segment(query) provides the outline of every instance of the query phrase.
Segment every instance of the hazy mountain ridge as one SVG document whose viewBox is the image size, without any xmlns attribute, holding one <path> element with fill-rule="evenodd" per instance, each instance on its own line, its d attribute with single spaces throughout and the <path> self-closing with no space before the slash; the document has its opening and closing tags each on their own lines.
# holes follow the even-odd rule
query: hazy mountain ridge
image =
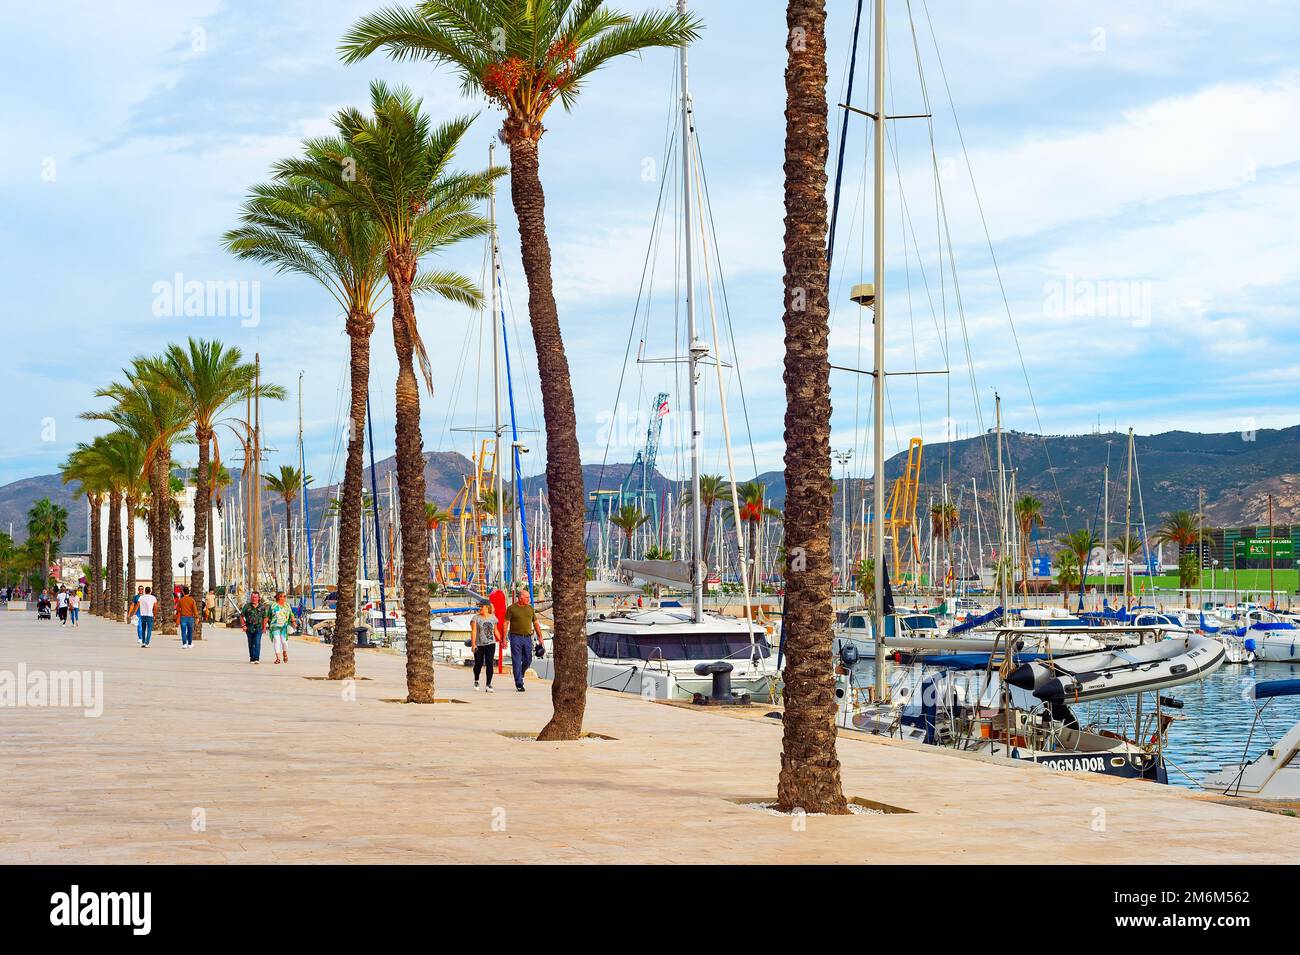
<svg viewBox="0 0 1300 955">
<path fill-rule="evenodd" d="M 1267 524 L 1268 498 L 1272 493 L 1275 524 L 1300 523 L 1300 425 L 1291 428 L 1212 434 L 1177 431 L 1135 437 L 1136 457 L 1133 516 L 1153 527 L 1168 510 L 1196 509 L 1198 490 L 1204 490 L 1206 526 Z M 1122 520 L 1126 482 L 1126 433 L 1040 436 L 1021 432 L 1003 434 L 1004 465 L 1015 478 L 1016 494 L 1032 494 L 1043 500 L 1048 535 L 1086 524 L 1100 515 L 1103 475 L 1109 454 L 1111 516 Z M 969 508 L 973 478 L 979 491 L 985 522 L 989 521 L 996 437 L 989 434 L 924 447 L 919 510 L 923 512 L 931 499 L 940 497 L 945 479 L 951 499 Z M 45 495 L 69 510 L 69 533 L 61 548 L 66 552 L 85 551 L 87 539 L 84 503 L 76 496 L 75 485 L 65 485 L 58 474 L 29 477 L 0 487 L 0 530 L 12 529 L 16 540 L 26 539 L 27 509 Z M 448 507 L 474 466 L 459 452 L 426 452 L 426 498 Z M 633 467 L 631 463 L 583 465 L 586 492 L 617 489 Z M 341 494 L 339 484 L 309 488 L 308 506 L 312 527 L 320 527 L 331 499 Z M 386 507 L 390 473 L 395 487 L 395 457 L 377 461 L 375 479 L 382 507 Z M 774 507 L 783 507 L 786 488 L 781 470 L 760 473 Z M 262 509 L 273 527 L 283 521 L 283 506 L 278 496 L 264 491 Z M 660 499 L 671 490 L 678 499 L 685 482 L 673 481 L 656 471 L 650 481 Z M 524 495 L 530 508 L 545 488 L 544 473 L 523 478 Z M 852 506 L 871 491 L 871 479 L 850 479 Z M 892 456 L 885 467 L 890 483 L 903 471 L 905 453 Z M 369 466 L 362 477 L 367 495 L 372 488 Z"/>
</svg>

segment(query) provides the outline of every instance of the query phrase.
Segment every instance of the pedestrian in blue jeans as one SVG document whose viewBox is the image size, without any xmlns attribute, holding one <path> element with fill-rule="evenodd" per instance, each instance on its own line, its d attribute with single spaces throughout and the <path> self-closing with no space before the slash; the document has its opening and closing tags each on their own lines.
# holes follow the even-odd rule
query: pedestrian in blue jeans
<svg viewBox="0 0 1300 955">
<path fill-rule="evenodd" d="M 260 653 L 263 631 L 269 616 L 266 606 L 262 604 L 259 592 L 253 591 L 248 601 L 240 611 L 240 620 L 245 630 L 248 641 L 249 661 L 255 664 L 260 663 Z"/>
<path fill-rule="evenodd" d="M 128 619 L 134 616 L 137 630 L 137 641 L 139 645 L 143 646 L 143 635 L 141 621 L 138 612 L 138 603 L 141 596 L 143 596 L 144 590 L 143 586 L 138 586 L 136 594 L 132 596 L 129 606 L 128 613 Z"/>
<path fill-rule="evenodd" d="M 541 629 L 527 592 L 519 592 L 515 602 L 507 609 L 506 617 L 513 674 L 517 691 L 525 692 L 524 675 L 531 665 L 533 657 L 533 639 L 535 633 L 538 644 L 542 641 Z"/>
<path fill-rule="evenodd" d="M 158 600 L 152 593 L 151 587 L 146 587 L 143 594 L 137 598 L 137 612 L 139 619 L 141 646 L 147 649 L 150 645 L 154 621 L 154 611 Z"/>
<path fill-rule="evenodd" d="M 196 601 L 191 595 L 188 587 L 182 587 L 182 594 L 176 604 L 182 648 L 192 648 L 194 626 L 198 610 Z"/>
</svg>

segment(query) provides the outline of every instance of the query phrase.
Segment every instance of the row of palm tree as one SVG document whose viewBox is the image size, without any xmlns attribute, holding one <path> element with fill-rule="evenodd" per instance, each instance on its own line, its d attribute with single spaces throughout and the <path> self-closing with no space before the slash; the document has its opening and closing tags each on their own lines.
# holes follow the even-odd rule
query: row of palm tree
<svg viewBox="0 0 1300 955">
<path fill-rule="evenodd" d="M 429 549 L 436 524 L 426 508 L 422 443 L 419 424 L 419 378 L 431 389 L 432 373 L 417 323 L 415 299 L 421 292 L 473 306 L 483 297 L 472 281 L 455 272 L 421 270 L 426 257 L 462 239 L 483 235 L 489 226 L 476 209 L 504 168 L 457 172 L 450 163 L 472 120 L 466 117 L 435 126 L 409 91 L 372 82 L 370 113 L 345 108 L 334 117 L 334 135 L 305 142 L 302 155 L 277 163 L 273 182 L 253 188 L 239 227 L 226 235 L 226 247 L 237 255 L 313 278 L 329 291 L 343 312 L 351 350 L 350 436 L 341 499 L 338 606 L 353 607 L 361 504 L 361 440 L 365 428 L 370 338 L 378 309 L 390 303 L 398 371 L 396 387 L 396 444 L 403 554 L 402 589 L 408 627 L 408 701 L 433 700 L 432 644 L 428 617 Z M 695 22 L 671 12 L 628 17 L 589 0 L 438 0 L 409 9 L 387 9 L 360 19 L 340 42 L 341 57 L 351 63 L 382 51 L 399 60 L 418 59 L 453 69 L 467 93 L 483 95 L 505 113 L 501 134 L 512 163 L 511 189 L 529 292 L 529 315 L 537 350 L 547 436 L 547 481 L 552 510 L 556 679 L 553 685 L 554 715 L 541 737 L 572 740 L 580 735 L 585 696 L 583 490 L 572 390 L 553 289 L 538 148 L 545 114 L 556 101 L 570 109 L 589 75 L 614 58 L 651 47 L 676 47 L 697 35 Z M 329 676 L 336 679 L 354 676 L 356 660 L 349 640 L 335 641 Z M 341 620 L 337 633 L 352 632 Z"/>
<path fill-rule="evenodd" d="M 113 430 L 75 448 L 61 467 L 64 482 L 76 482 L 91 504 L 91 580 L 107 583 L 90 589 L 87 611 L 119 620 L 125 619 L 127 595 L 135 578 L 135 516 L 143 517 L 152 545 L 152 587 L 158 599 L 155 624 L 163 634 L 174 632 L 172 529 L 182 520 L 176 501 L 183 484 L 173 472 L 173 450 L 181 444 L 198 446 L 193 519 L 193 550 L 189 560 L 191 593 L 202 594 L 205 588 L 205 550 L 214 561 L 208 543 L 210 509 L 221 485 L 229 483 L 229 473 L 219 466 L 218 427 L 228 426 L 240 442 L 248 442 L 247 423 L 226 416 L 234 406 L 250 398 L 282 399 L 286 393 L 280 386 L 259 383 L 256 364 L 245 361 L 240 350 L 215 341 L 191 338 L 184 344 L 170 344 L 160 356 L 136 356 L 124 370 L 122 379 L 96 391 L 96 396 L 110 401 L 107 408 L 86 412 L 81 417 L 109 423 Z M 107 554 L 100 553 L 102 507 L 108 502 Z M 196 621 L 194 639 L 201 639 L 201 621 Z M 128 536 L 124 545 L 121 532 L 124 518 Z"/>
</svg>

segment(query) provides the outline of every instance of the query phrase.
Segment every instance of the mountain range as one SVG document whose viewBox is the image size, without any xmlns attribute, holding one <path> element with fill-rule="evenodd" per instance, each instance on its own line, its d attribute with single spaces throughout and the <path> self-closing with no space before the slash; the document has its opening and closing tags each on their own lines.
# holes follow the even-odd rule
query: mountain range
<svg viewBox="0 0 1300 955">
<path fill-rule="evenodd" d="M 1212 434 L 1177 431 L 1135 438 L 1133 519 L 1155 527 L 1162 514 L 1181 508 L 1195 511 L 1202 491 L 1206 526 L 1266 525 L 1271 495 L 1274 524 L 1300 523 L 1300 425 L 1291 428 Z M 1045 436 L 1013 431 L 1002 435 L 1004 468 L 1018 495 L 1032 494 L 1042 500 L 1047 536 L 1100 519 L 1104 473 L 1109 463 L 1111 520 L 1123 520 L 1127 481 L 1127 435 L 1113 432 Z M 924 511 L 932 499 L 941 499 L 946 482 L 949 499 L 968 509 L 973 486 L 978 489 L 984 521 L 991 522 L 992 474 L 995 467 L 995 434 L 989 434 L 924 447 L 918 510 Z M 61 548 L 66 552 L 84 551 L 87 540 L 85 509 L 57 474 L 30 477 L 0 487 L 0 531 L 12 530 L 15 540 L 25 540 L 26 512 L 36 500 L 46 496 L 69 509 L 69 533 Z M 425 474 L 428 499 L 449 506 L 473 464 L 458 452 L 427 452 Z M 616 489 L 634 466 L 629 463 L 583 466 L 587 491 Z M 339 486 L 310 487 L 307 501 L 313 526 L 318 526 Z M 774 507 L 783 507 L 785 492 L 783 473 L 773 471 L 759 474 Z M 375 480 L 381 501 L 385 501 L 390 473 L 395 485 L 395 458 L 377 461 Z M 650 482 L 661 498 L 669 490 L 679 497 L 684 484 L 655 471 Z M 524 495 L 530 506 L 545 487 L 544 474 L 524 478 Z M 851 509 L 871 490 L 871 479 L 849 478 Z M 886 480 L 892 482 L 904 471 L 906 454 L 891 456 L 886 465 Z M 267 516 L 277 525 L 284 510 L 269 492 L 262 498 Z M 372 479 L 367 467 L 364 482 L 369 493 Z M 837 476 L 837 510 L 843 484 Z"/>
</svg>

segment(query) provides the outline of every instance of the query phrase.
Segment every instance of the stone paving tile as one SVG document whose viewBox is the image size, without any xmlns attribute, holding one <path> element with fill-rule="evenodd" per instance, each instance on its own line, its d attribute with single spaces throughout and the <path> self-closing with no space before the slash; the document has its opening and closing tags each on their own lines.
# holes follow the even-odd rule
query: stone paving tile
<svg viewBox="0 0 1300 955">
<path fill-rule="evenodd" d="M 1300 861 L 1300 821 L 1199 800 L 1170 787 L 1058 776 L 1034 767 L 1009 767 L 879 740 L 845 739 L 839 747 L 847 792 L 913 810 L 913 814 L 807 818 L 805 830 L 730 801 L 774 795 L 780 748 L 780 724 L 654 704 L 609 692 L 590 693 L 585 728 L 616 739 L 551 745 L 510 739 L 500 733 L 537 731 L 549 715 L 549 685 L 530 680 L 528 694 L 513 693 L 508 675 L 495 695 L 473 693 L 465 668 L 438 666 L 438 693 L 468 702 L 421 707 L 381 702 L 404 695 L 404 660 L 382 651 L 359 651 L 355 699 L 345 699 L 341 685 L 311 678 L 327 672 L 328 647 L 294 640 L 288 665 L 248 665 L 241 634 L 212 626 L 194 650 L 181 650 L 176 637 L 156 637 L 150 650 L 137 649 L 132 628 L 90 617 L 75 632 L 12 613 L 0 616 L 0 669 L 102 671 L 106 706 L 98 719 L 64 708 L 3 708 L 0 716 L 0 862 L 303 863 L 558 862 L 1261 862 Z M 192 828 L 196 808 L 205 814 L 202 832 Z"/>
</svg>

